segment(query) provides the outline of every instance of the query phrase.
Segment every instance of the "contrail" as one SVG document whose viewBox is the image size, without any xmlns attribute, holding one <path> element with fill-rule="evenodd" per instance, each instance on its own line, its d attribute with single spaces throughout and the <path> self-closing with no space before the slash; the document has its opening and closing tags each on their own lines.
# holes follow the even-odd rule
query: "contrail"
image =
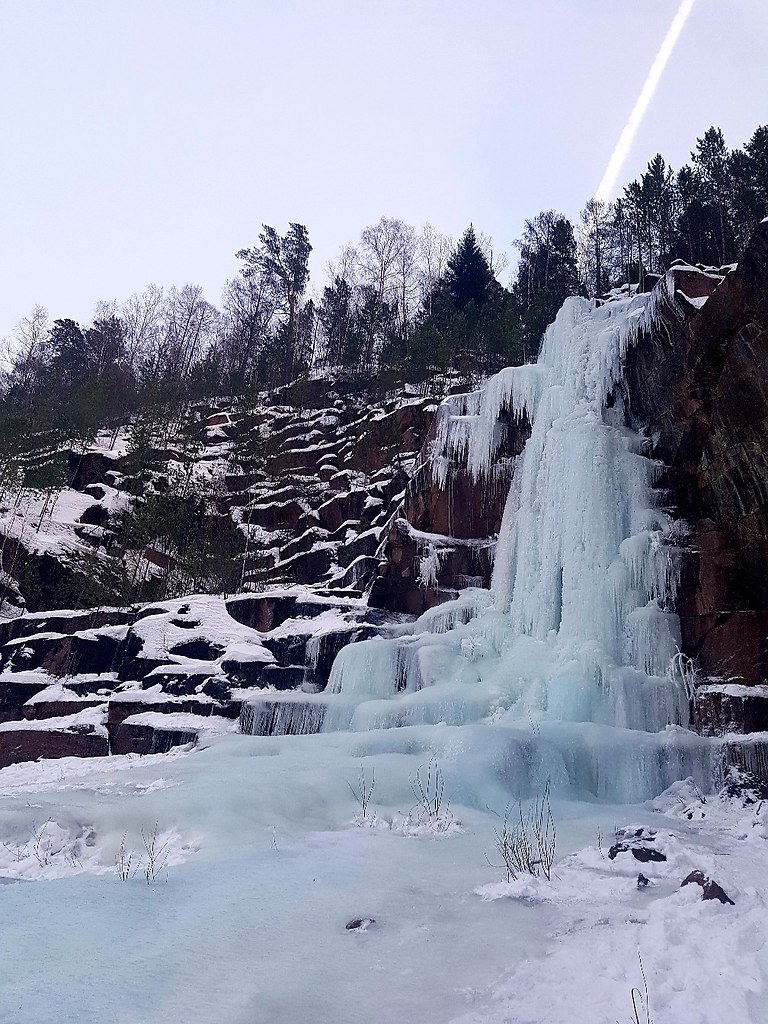
<svg viewBox="0 0 768 1024">
<path fill-rule="evenodd" d="M 611 199 L 617 179 L 630 150 L 636 134 L 652 98 L 668 61 L 694 5 L 695 0 L 681 0 L 680 5 L 650 69 L 637 100 L 608 163 L 602 179 L 595 194 L 595 198 L 606 202 Z"/>
</svg>

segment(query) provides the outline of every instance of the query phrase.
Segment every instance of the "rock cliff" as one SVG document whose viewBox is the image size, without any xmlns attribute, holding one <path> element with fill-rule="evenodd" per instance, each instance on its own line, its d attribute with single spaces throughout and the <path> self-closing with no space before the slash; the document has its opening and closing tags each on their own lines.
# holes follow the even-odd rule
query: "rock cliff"
<svg viewBox="0 0 768 1024">
<path fill-rule="evenodd" d="M 726 692 L 728 685 L 762 684 L 768 676 L 768 220 L 758 226 L 737 266 L 715 269 L 675 266 L 658 285 L 660 318 L 657 328 L 642 335 L 628 354 L 626 381 L 631 416 L 648 431 L 652 455 L 667 467 L 661 484 L 669 489 L 671 503 L 690 528 L 683 546 L 677 608 L 681 621 L 683 650 L 694 659 L 707 685 L 698 704 L 699 724 L 706 731 L 722 731 L 726 722 L 747 728 L 765 720 L 764 715 L 738 712 L 741 702 Z"/>
</svg>

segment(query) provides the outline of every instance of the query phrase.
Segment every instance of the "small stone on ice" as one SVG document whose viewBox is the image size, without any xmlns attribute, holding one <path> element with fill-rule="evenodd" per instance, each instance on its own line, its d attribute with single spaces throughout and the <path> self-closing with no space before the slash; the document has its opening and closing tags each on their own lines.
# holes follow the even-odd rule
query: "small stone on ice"
<svg viewBox="0 0 768 1024">
<path fill-rule="evenodd" d="M 346 930 L 364 931 L 368 929 L 369 926 L 375 923 L 375 919 L 367 917 L 355 918 L 347 922 L 346 926 Z"/>
</svg>

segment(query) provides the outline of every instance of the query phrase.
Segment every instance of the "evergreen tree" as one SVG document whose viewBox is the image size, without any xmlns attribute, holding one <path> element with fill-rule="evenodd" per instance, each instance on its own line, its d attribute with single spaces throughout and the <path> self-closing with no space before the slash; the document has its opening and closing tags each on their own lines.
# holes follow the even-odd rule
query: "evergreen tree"
<svg viewBox="0 0 768 1024">
<path fill-rule="evenodd" d="M 519 327 L 525 358 L 535 358 L 542 335 L 566 297 L 577 293 L 579 289 L 576 243 L 572 223 L 561 214 L 553 210 L 548 210 L 525 222 L 523 236 L 516 243 L 521 255 L 513 291 L 521 322 Z"/>
<path fill-rule="evenodd" d="M 353 313 L 352 304 L 352 289 L 346 278 L 336 275 L 332 283 L 324 287 L 322 298 L 317 313 L 318 319 L 323 329 L 325 340 L 324 362 L 331 366 L 347 365 L 350 355 L 347 346 L 347 340 L 351 325 Z"/>
<path fill-rule="evenodd" d="M 725 263 L 734 250 L 734 239 L 730 214 L 731 202 L 731 180 L 729 170 L 729 155 L 722 131 L 712 126 L 698 142 L 691 158 L 699 176 L 700 189 L 704 203 L 717 212 L 713 239 L 714 247 L 709 259 L 716 264 Z"/>
<path fill-rule="evenodd" d="M 749 160 L 749 168 L 754 190 L 758 200 L 757 211 L 757 216 L 761 219 L 768 214 L 768 124 L 757 128 L 749 141 L 744 148 Z"/>
<path fill-rule="evenodd" d="M 490 266 L 479 245 L 472 224 L 466 230 L 448 261 L 444 284 L 452 298 L 454 307 L 459 310 L 463 309 L 472 301 L 479 309 L 497 292 L 499 287 L 494 277 Z"/>
</svg>

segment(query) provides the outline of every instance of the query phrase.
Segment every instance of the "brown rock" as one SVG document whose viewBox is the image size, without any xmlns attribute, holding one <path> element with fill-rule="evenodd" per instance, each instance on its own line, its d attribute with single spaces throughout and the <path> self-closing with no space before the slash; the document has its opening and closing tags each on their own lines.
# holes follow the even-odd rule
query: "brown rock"
<svg viewBox="0 0 768 1024">
<path fill-rule="evenodd" d="M 107 737 L 94 731 L 78 730 L 58 730 L 25 728 L 21 729 L 0 731 L 0 768 L 19 762 L 42 759 L 54 759 L 73 756 L 82 757 L 105 756 L 110 752 Z"/>
<path fill-rule="evenodd" d="M 681 888 L 689 884 L 698 884 L 702 889 L 702 900 L 717 900 L 723 904 L 735 905 L 719 884 L 703 874 L 700 870 L 694 870 L 681 882 Z"/>
<path fill-rule="evenodd" d="M 673 267 L 673 290 L 662 281 L 655 290 L 662 324 L 643 335 L 627 355 L 626 382 L 632 415 L 654 438 L 653 455 L 668 467 L 665 480 L 680 515 L 695 527 L 684 561 L 678 599 L 684 651 L 697 658 L 704 676 L 728 676 L 750 684 L 768 679 L 768 465 L 768 222 L 757 227 L 735 270 L 724 276 Z M 709 297 L 701 309 L 678 299 Z"/>
</svg>

